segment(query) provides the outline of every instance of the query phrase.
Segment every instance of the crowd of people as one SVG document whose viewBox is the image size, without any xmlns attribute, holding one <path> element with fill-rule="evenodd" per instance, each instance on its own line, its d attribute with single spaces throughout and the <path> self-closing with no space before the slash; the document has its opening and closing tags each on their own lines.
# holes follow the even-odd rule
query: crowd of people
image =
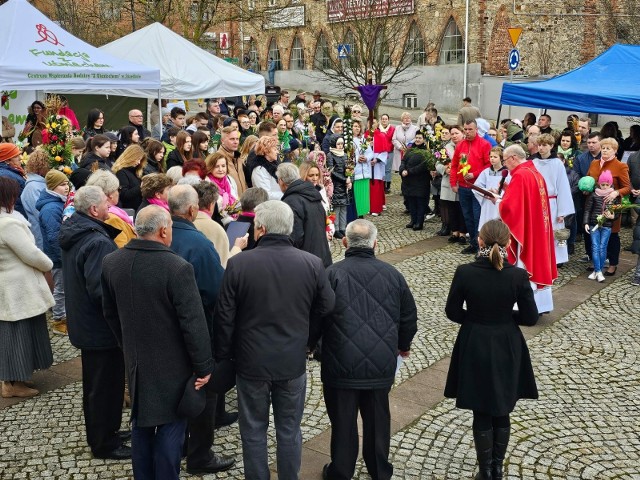
<svg viewBox="0 0 640 480">
<path fill-rule="evenodd" d="M 588 118 L 568 117 L 565 130 L 553 130 L 549 115 L 505 120 L 493 127 L 467 97 L 455 125 L 446 125 L 430 103 L 414 124 L 410 112 L 403 112 L 396 126 L 385 112 L 368 123 L 359 104 L 343 106 L 299 90 L 293 100 L 286 90 L 275 103 L 252 97 L 231 106 L 221 99 L 206 100 L 206 111 L 187 116 L 186 109 L 155 104 L 155 122 L 148 131 L 141 110 L 130 110 L 127 125 L 112 133 L 103 110 L 92 108 L 82 129 L 65 99 L 56 115 L 73 125 L 73 162 L 57 169 L 41 142 L 50 143 L 44 123 L 47 106 L 34 101 L 23 137 L 30 140 L 25 166 L 19 146 L 0 143 L 0 272 L 2 315 L 0 326 L 2 396 L 27 398 L 39 394 L 30 380 L 34 371 L 48 368 L 53 362 L 46 319 L 50 308 L 53 334 L 67 335 L 82 357 L 83 408 L 87 441 L 95 458 L 132 459 L 135 478 L 178 478 L 182 455 L 190 473 L 215 473 L 233 467 L 235 459 L 213 454 L 214 429 L 239 421 L 246 478 L 269 479 L 266 435 L 272 403 L 277 437 L 277 464 L 280 478 L 297 478 L 301 460 L 301 425 L 306 387 L 305 358 L 321 358 L 325 401 L 332 426 L 331 461 L 322 472 L 324 478 L 352 478 L 358 451 L 356 420 L 360 410 L 365 427 L 363 457 L 372 478 L 391 479 L 389 391 L 393 383 L 398 356 L 407 357 L 417 328 L 416 306 L 405 280 L 396 270 L 375 258 L 377 227 L 367 219 L 384 215 L 393 177 L 398 174 L 410 230 L 423 231 L 425 222 L 439 216 L 442 224 L 437 234 L 464 246 L 462 253 L 476 255 L 478 261 L 457 270 L 447 304 L 446 316 L 463 325 L 454 353 L 445 394 L 474 411 L 474 434 L 482 478 L 500 479 L 509 433 L 509 415 L 518 399 L 538 397 L 530 361 L 517 324 L 533 325 L 540 314 L 553 310 L 551 286 L 582 235 L 594 281 L 615 275 L 621 248 L 619 234 L 621 219 L 640 197 L 640 139 L 635 125 L 626 141 L 611 123 L 592 133 Z M 515 348 L 482 355 L 484 325 L 503 324 Z M 490 365 L 509 356 L 514 353 L 512 374 L 491 372 Z M 132 406 L 132 433 L 120 429 L 125 396 Z M 333 265 L 329 243 L 342 240 L 346 259 Z M 226 412 L 225 394 L 236 386 L 239 412 Z M 487 312 L 504 289 L 504 313 L 491 319 Z M 483 274 L 488 279 L 477 293 L 462 287 Z M 632 250 L 640 255 L 640 224 L 636 225 Z M 640 259 L 632 282 L 640 285 Z M 235 381 L 221 386 L 225 370 Z M 494 386 L 478 397 L 480 383 Z M 515 302 L 520 308 L 515 318 L 509 313 Z"/>
</svg>

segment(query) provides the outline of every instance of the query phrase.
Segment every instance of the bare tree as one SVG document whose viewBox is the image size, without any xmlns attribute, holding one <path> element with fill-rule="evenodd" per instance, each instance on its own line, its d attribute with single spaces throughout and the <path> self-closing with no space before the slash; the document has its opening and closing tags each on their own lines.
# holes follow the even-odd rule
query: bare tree
<svg viewBox="0 0 640 480">
<path fill-rule="evenodd" d="M 380 2 L 376 0 L 368 0 L 369 8 L 364 9 L 358 14 L 345 14 L 342 21 L 327 24 L 330 35 L 331 50 L 336 51 L 339 44 L 343 46 L 342 55 L 330 56 L 322 63 L 316 63 L 316 68 L 321 72 L 328 82 L 341 89 L 350 89 L 355 86 L 366 84 L 369 79 L 375 84 L 389 85 L 414 78 L 420 74 L 409 67 L 427 63 L 427 59 L 436 51 L 438 42 L 435 36 L 427 37 L 417 29 L 411 35 L 411 25 L 407 15 L 388 15 L 393 12 L 380 12 L 380 3 L 386 4 L 388 10 L 389 2 Z M 380 99 L 385 98 L 389 90 L 385 90 Z M 340 57 L 346 54 L 345 59 Z"/>
</svg>

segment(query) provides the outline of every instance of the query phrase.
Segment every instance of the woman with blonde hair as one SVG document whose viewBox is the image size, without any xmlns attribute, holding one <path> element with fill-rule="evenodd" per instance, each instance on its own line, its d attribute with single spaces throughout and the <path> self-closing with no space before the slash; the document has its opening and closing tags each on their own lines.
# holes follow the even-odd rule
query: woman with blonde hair
<svg viewBox="0 0 640 480">
<path fill-rule="evenodd" d="M 276 172 L 278 164 L 279 144 L 278 138 L 267 136 L 259 138 L 255 146 L 256 157 L 254 162 L 255 166 L 251 173 L 252 186 L 262 188 L 268 192 L 270 200 L 277 200 L 281 199 L 282 195 L 276 176 Z"/>
<path fill-rule="evenodd" d="M 461 325 L 453 350 L 444 393 L 447 398 L 455 398 L 457 408 L 473 410 L 473 434 L 479 469 L 476 480 L 503 479 L 503 463 L 510 436 L 510 415 L 519 399 L 538 399 L 538 394 L 529 352 L 519 325 L 533 325 L 537 322 L 538 314 L 527 271 L 509 264 L 506 260 L 510 239 L 510 230 L 501 220 L 490 220 L 484 224 L 478 236 L 479 249 L 477 261 L 457 267 L 450 289 L 445 309 L 448 318 Z M 519 310 L 513 310 L 515 303 Z"/>
<path fill-rule="evenodd" d="M 120 192 L 120 183 L 117 177 L 113 173 L 103 170 L 98 170 L 91 175 L 87 181 L 86 185 L 92 185 L 97 186 L 102 189 L 106 196 L 109 207 L 109 218 L 104 222 L 122 231 L 114 240 L 118 248 L 122 248 L 132 239 L 137 237 L 135 232 L 132 218 L 122 209 L 118 207 Z"/>
<path fill-rule="evenodd" d="M 141 180 L 146 162 L 146 153 L 139 145 L 129 145 L 118 158 L 112 168 L 112 172 L 114 172 L 120 183 L 120 207 L 136 210 L 142 201 L 142 197 L 140 189 Z"/>
<path fill-rule="evenodd" d="M 45 176 L 50 169 L 48 153 L 44 150 L 40 149 L 35 149 L 29 156 L 27 160 L 26 169 L 27 176 L 25 186 L 20 196 L 21 201 L 30 225 L 30 229 L 34 236 L 38 248 L 42 250 L 43 246 L 43 241 L 39 218 L 39 213 L 36 208 L 36 204 L 41 194 L 46 188 Z"/>
<path fill-rule="evenodd" d="M 252 151 L 258 140 L 258 137 L 255 135 L 248 135 L 245 139 L 240 150 L 240 155 L 238 161 L 238 165 L 242 165 L 244 167 L 250 152 Z"/>
</svg>

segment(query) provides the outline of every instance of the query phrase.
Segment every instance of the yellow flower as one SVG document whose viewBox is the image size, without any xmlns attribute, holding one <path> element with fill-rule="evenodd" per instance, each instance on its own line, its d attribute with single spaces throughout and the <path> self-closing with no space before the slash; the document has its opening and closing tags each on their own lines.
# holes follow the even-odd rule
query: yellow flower
<svg viewBox="0 0 640 480">
<path fill-rule="evenodd" d="M 62 162 L 63 158 L 62 160 L 62 157 L 58 156 L 55 156 L 55 160 L 58 162 Z"/>
<path fill-rule="evenodd" d="M 51 128 L 55 128 L 54 129 L 58 127 L 58 124 L 56 122 L 52 122 L 54 123 L 51 123 Z"/>
<path fill-rule="evenodd" d="M 50 124 L 48 123 L 46 123 L 45 126 L 48 130 L 50 128 Z"/>
</svg>

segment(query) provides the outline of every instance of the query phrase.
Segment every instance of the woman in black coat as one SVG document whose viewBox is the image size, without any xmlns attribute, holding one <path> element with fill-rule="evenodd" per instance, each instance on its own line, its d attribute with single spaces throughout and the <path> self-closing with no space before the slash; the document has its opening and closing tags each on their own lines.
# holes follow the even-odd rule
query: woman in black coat
<svg viewBox="0 0 640 480">
<path fill-rule="evenodd" d="M 406 204 L 411 215 L 411 221 L 405 227 L 418 231 L 423 229 L 424 220 L 428 205 L 430 188 L 430 182 L 431 176 L 424 156 L 420 154 L 417 150 L 426 150 L 426 145 L 424 142 L 424 134 L 419 131 L 416 135 L 413 146 L 404 155 L 400 165 L 399 170 L 402 180 L 401 188 Z"/>
<path fill-rule="evenodd" d="M 472 410 L 474 415 L 473 430 L 476 451 L 480 470 L 475 480 L 503 479 L 502 468 L 510 433 L 509 415 L 520 398 L 538 399 L 538 394 L 528 349 L 518 325 L 533 325 L 537 322 L 538 314 L 527 272 L 504 261 L 511 234 L 507 226 L 499 220 L 491 220 L 482 227 L 479 236 L 480 251 L 475 262 L 457 267 L 446 304 L 447 317 L 461 326 L 453 351 L 445 389 L 445 397 L 456 398 L 456 407 Z M 512 310 L 515 303 L 519 311 Z"/>
<path fill-rule="evenodd" d="M 141 185 L 143 172 L 146 165 L 146 155 L 144 150 L 138 145 L 130 145 L 120 156 L 114 165 L 112 169 L 120 183 L 120 189 L 119 206 L 124 209 L 138 209 L 142 201 Z"/>
</svg>

